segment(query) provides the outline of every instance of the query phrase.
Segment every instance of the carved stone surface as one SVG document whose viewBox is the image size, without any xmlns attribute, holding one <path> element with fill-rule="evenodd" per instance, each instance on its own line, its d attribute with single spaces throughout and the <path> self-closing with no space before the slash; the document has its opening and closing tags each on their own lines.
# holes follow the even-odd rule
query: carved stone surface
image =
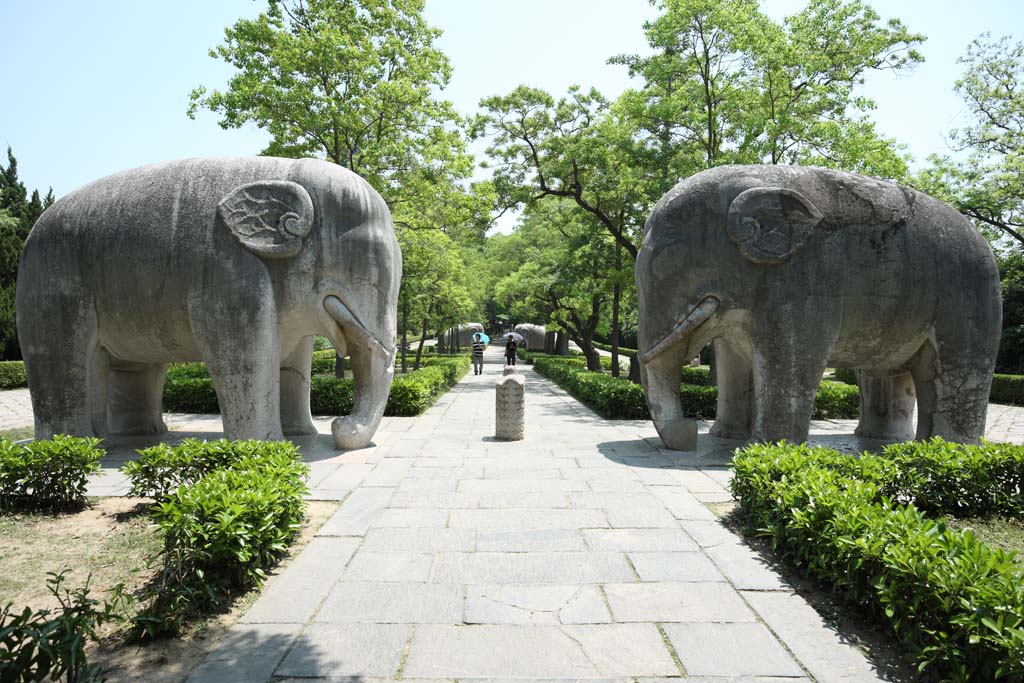
<svg viewBox="0 0 1024 683">
<path fill-rule="evenodd" d="M 89 435 L 162 433 L 161 396 L 168 362 L 204 360 L 216 387 L 227 438 L 268 438 L 315 433 L 308 404 L 313 334 L 326 335 L 342 355 L 349 355 L 356 385 L 353 412 L 331 424 L 337 445 L 350 449 L 368 444 L 381 419 L 393 376 L 397 301 L 402 261 L 389 210 L 379 195 L 361 178 L 337 165 L 321 161 L 260 157 L 228 159 L 193 159 L 156 164 L 119 173 L 80 188 L 55 203 L 40 218 L 27 239 L 18 274 L 17 322 L 32 398 L 37 439 L 57 433 Z"/>
<path fill-rule="evenodd" d="M 496 430 L 495 435 L 497 439 L 509 441 L 522 440 L 524 436 L 525 388 L 523 376 L 514 372 L 513 366 L 506 366 L 502 379 L 496 380 Z M 510 375 L 509 369 L 513 370 Z"/>
<path fill-rule="evenodd" d="M 456 329 L 458 344 L 461 347 L 470 347 L 473 341 L 472 335 L 477 332 L 484 332 L 484 328 L 483 324 L 470 322 L 459 325 Z M 440 342 L 445 346 L 453 349 L 456 344 L 456 336 L 451 329 L 445 331 Z"/>
<path fill-rule="evenodd" d="M 512 365 L 506 365 L 503 369 L 503 376 L 505 376 L 517 374 L 517 370 L 516 366 Z"/>
<path fill-rule="evenodd" d="M 528 323 L 522 323 L 515 326 L 513 330 L 524 337 L 526 348 L 533 351 L 539 351 L 544 349 L 546 332 L 545 326 Z"/>
<path fill-rule="evenodd" d="M 636 266 L 641 372 L 652 417 L 665 444 L 686 451 L 696 446 L 696 424 L 682 413 L 678 391 L 682 365 L 714 339 L 718 384 L 718 409 L 711 435 L 760 440 L 805 441 L 818 383 L 826 366 L 857 368 L 863 397 L 859 435 L 894 439 L 937 436 L 960 442 L 975 442 L 982 436 L 1001 322 L 999 277 L 991 248 L 971 223 L 949 206 L 910 188 L 859 175 L 809 167 L 731 166 L 704 171 L 679 184 L 659 201 L 648 219 Z M 910 422 L 915 394 L 918 416 L 916 433 Z"/>
</svg>

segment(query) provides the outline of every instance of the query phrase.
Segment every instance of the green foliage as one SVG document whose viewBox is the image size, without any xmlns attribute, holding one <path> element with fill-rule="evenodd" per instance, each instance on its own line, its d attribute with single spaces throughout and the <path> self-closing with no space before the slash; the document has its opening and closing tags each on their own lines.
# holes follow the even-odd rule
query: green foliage
<svg viewBox="0 0 1024 683">
<path fill-rule="evenodd" d="M 60 606 L 56 611 L 45 609 L 34 611 L 27 606 L 21 613 L 13 612 L 10 602 L 0 610 L 0 681 L 7 683 L 30 683 L 45 680 L 58 681 L 64 676 L 69 683 L 89 683 L 102 680 L 99 665 L 88 663 L 86 648 L 88 641 L 98 642 L 97 628 L 110 621 L 117 619 L 118 600 L 102 603 L 89 597 L 89 582 L 75 591 L 67 590 L 63 584 L 68 569 L 58 573 L 48 572 L 47 587 Z M 113 590 L 116 597 L 121 595 L 122 585 Z"/>
<path fill-rule="evenodd" d="M 17 161 L 9 147 L 7 151 L 8 163 L 6 168 L 0 164 L 0 359 L 15 360 L 21 357 L 16 331 L 15 304 L 16 279 L 19 259 L 25 240 L 31 228 L 44 210 L 54 201 L 52 190 L 41 200 L 38 191 L 33 191 L 30 198 L 24 185 L 18 178 Z"/>
<path fill-rule="evenodd" d="M 630 74 L 643 80 L 643 90 L 626 92 L 618 102 L 626 118 L 638 122 L 643 162 L 670 185 L 701 170 L 728 163 L 811 164 L 895 178 L 905 175 L 907 165 L 892 141 L 880 136 L 867 114 L 875 105 L 855 90 L 870 71 L 902 71 L 923 59 L 914 49 L 925 38 L 909 32 L 897 18 L 883 23 L 877 13 L 863 0 L 812 0 L 799 12 L 776 22 L 761 11 L 757 0 L 662 0 L 657 3 L 663 14 L 643 26 L 654 54 L 618 56 L 611 61 L 629 66 Z"/>
<path fill-rule="evenodd" d="M 833 374 L 835 380 L 849 385 L 858 386 L 858 384 L 855 371 L 847 368 L 835 368 Z"/>
<path fill-rule="evenodd" d="M 994 40 L 987 32 L 975 39 L 959 62 L 965 65 L 965 73 L 954 85 L 964 101 L 968 125 L 950 133 L 957 151 L 966 153 L 966 160 L 936 155 L 930 157 L 931 166 L 915 178 L 915 184 L 924 191 L 946 200 L 985 229 L 994 230 L 997 237 L 1009 237 L 1018 249 L 1024 245 L 1024 100 L 1024 41 L 1013 42 L 1009 36 Z"/>
<path fill-rule="evenodd" d="M 605 374 L 588 371 L 582 359 L 570 358 L 527 352 L 535 369 L 541 374 L 549 378 L 603 417 L 610 419 L 648 419 L 649 414 L 642 388 L 638 385 L 621 378 L 615 378 Z"/>
<path fill-rule="evenodd" d="M 186 439 L 176 446 L 161 444 L 138 451 L 139 458 L 125 464 L 121 469 L 131 483 L 128 495 L 163 500 L 180 487 L 192 485 L 214 470 L 230 468 L 243 459 L 294 453 L 294 446 L 285 442 L 264 442 L 256 440 L 242 441 Z"/>
<path fill-rule="evenodd" d="M 621 355 L 626 356 L 632 356 L 638 353 L 637 349 L 629 348 L 622 346 L 620 346 L 618 350 Z M 608 352 L 612 352 L 612 346 L 613 345 L 599 342 L 594 342 L 594 347 Z"/>
<path fill-rule="evenodd" d="M 839 382 L 821 381 L 815 397 L 812 419 L 853 419 L 859 416 L 860 399 L 858 387 Z"/>
<path fill-rule="evenodd" d="M 421 369 L 403 376 L 397 376 L 393 382 L 387 405 L 385 409 L 385 415 L 410 417 L 421 414 L 442 394 L 457 382 L 469 370 L 471 363 L 470 356 L 465 354 L 452 357 L 437 356 L 424 360 Z"/>
<path fill-rule="evenodd" d="M 260 584 L 298 532 L 304 514 L 307 468 L 291 442 L 251 442 L 216 443 L 210 447 L 208 466 L 214 466 L 213 460 L 227 462 L 226 466 L 208 471 L 195 481 L 177 487 L 150 509 L 150 515 L 164 534 L 163 563 L 157 578 L 145 589 L 143 598 L 152 601 L 136 617 L 137 627 L 145 637 L 176 632 L 191 619 L 225 608 L 236 594 Z M 188 453 L 163 455 L 164 465 L 173 461 L 190 462 Z M 192 441 L 181 449 L 197 453 L 203 448 Z"/>
<path fill-rule="evenodd" d="M 100 439 L 57 435 L 50 439 L 18 444 L 0 436 L 0 509 L 17 508 L 33 508 L 66 509 L 84 504 L 86 487 L 89 475 L 100 469 L 99 461 L 106 452 L 100 448 Z"/>
<path fill-rule="evenodd" d="M 770 537 L 781 559 L 869 609 L 890 628 L 921 670 L 950 681 L 1017 680 L 1024 675 L 1024 577 L 1010 555 L 982 544 L 968 531 L 951 531 L 942 522 L 929 519 L 912 502 L 937 512 L 945 505 L 955 505 L 960 510 L 1020 510 L 1013 491 L 1019 491 L 1023 448 L 1017 446 L 987 445 L 980 447 L 960 446 L 935 439 L 926 443 L 900 444 L 887 448 L 882 456 L 861 455 L 859 459 L 827 449 L 786 444 L 749 446 L 737 452 L 732 489 L 751 527 Z M 1016 488 L 997 492 L 1005 484 Z"/>
<path fill-rule="evenodd" d="M 23 361 L 0 361 L 0 390 L 27 387 L 27 377 Z"/>
<path fill-rule="evenodd" d="M 1024 406 L 1024 376 L 1016 375 L 995 374 L 993 377 L 990 397 L 990 401 L 994 403 L 1020 406 Z"/>
<path fill-rule="evenodd" d="M 684 366 L 682 370 L 682 383 L 687 384 L 701 386 L 708 386 L 710 381 L 710 368 L 705 366 L 699 366 L 695 367 L 689 366 Z"/>
</svg>

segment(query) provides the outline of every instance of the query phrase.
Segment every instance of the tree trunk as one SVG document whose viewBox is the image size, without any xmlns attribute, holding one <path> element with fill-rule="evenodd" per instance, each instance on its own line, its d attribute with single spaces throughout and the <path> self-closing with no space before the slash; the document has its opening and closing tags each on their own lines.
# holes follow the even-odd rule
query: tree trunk
<svg viewBox="0 0 1024 683">
<path fill-rule="evenodd" d="M 563 331 L 558 331 L 556 337 L 556 355 L 565 356 L 569 355 L 569 336 Z"/>
<path fill-rule="evenodd" d="M 628 380 L 636 384 L 641 384 L 640 365 L 638 355 L 636 354 L 630 357 L 630 366 Z"/>
<path fill-rule="evenodd" d="M 425 340 L 427 336 L 427 330 L 429 319 L 429 317 L 424 317 L 422 324 L 420 341 L 418 346 L 414 363 L 414 371 L 419 369 L 420 367 Z M 429 309 L 428 314 L 429 316 Z"/>
<path fill-rule="evenodd" d="M 616 282 L 613 289 L 613 293 L 611 335 L 611 361 L 612 365 L 611 370 L 612 376 L 617 378 L 620 377 L 619 357 L 619 344 L 620 340 L 619 323 L 619 314 L 621 294 L 621 285 L 616 276 Z M 621 249 L 616 248 L 616 267 L 617 271 L 621 270 Z"/>
<path fill-rule="evenodd" d="M 593 345 L 592 335 L 591 337 L 574 337 L 573 339 L 581 348 L 587 361 L 587 370 L 594 372 L 602 372 L 601 356 Z"/>
<path fill-rule="evenodd" d="M 336 353 L 334 373 L 336 378 L 345 378 L 345 358 L 341 356 Z"/>
<path fill-rule="evenodd" d="M 403 297 L 402 305 L 401 322 L 401 369 L 403 375 L 407 372 L 407 326 L 408 304 L 407 298 Z"/>
<path fill-rule="evenodd" d="M 553 354 L 555 351 L 555 346 L 556 332 L 551 331 L 545 333 L 544 353 L 549 354 Z"/>
</svg>

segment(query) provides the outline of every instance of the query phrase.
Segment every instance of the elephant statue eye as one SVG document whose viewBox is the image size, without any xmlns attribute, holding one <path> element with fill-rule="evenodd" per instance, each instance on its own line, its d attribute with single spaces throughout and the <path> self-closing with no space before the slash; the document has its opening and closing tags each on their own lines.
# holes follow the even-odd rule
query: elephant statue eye
<svg viewBox="0 0 1024 683">
<path fill-rule="evenodd" d="M 294 213 L 289 213 L 282 216 L 279 221 L 279 225 L 288 233 L 295 236 L 300 237 L 304 237 L 303 227 L 300 223 L 300 217 Z"/>
</svg>

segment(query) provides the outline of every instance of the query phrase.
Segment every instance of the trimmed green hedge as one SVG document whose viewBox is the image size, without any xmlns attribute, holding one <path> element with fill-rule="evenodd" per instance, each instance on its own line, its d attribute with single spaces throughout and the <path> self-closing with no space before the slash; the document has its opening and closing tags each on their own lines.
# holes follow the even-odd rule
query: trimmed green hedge
<svg viewBox="0 0 1024 683">
<path fill-rule="evenodd" d="M 1010 554 L 983 544 L 969 531 L 952 531 L 941 521 L 930 519 L 914 503 L 934 513 L 1020 515 L 1020 485 L 1024 474 L 1024 447 L 988 444 L 979 447 L 963 446 L 934 439 L 928 442 L 899 444 L 886 448 L 882 455 L 845 456 L 830 449 L 787 444 L 749 446 L 736 452 L 732 489 L 750 527 L 769 537 L 780 559 L 861 604 L 891 629 L 920 670 L 947 681 L 1020 680 L 1024 677 L 1024 575 Z"/>
<path fill-rule="evenodd" d="M 58 435 L 49 440 L 40 440 L 17 444 L 0 436 L 0 510 L 15 508 L 38 508 L 65 509 L 83 505 L 89 475 L 100 469 L 99 461 L 105 454 L 98 438 L 84 438 Z"/>
<path fill-rule="evenodd" d="M 1020 375 L 994 374 L 990 395 L 990 401 L 994 403 L 1019 406 L 1024 406 L 1024 376 Z"/>
<path fill-rule="evenodd" d="M 587 371 L 585 361 L 580 357 L 563 357 L 528 351 L 519 353 L 528 364 L 533 364 L 537 371 L 553 380 L 578 399 L 606 418 L 615 419 L 650 419 L 649 413 L 641 386 L 622 378 L 616 378 Z M 683 414 L 698 419 L 714 419 L 717 405 L 717 388 L 706 386 L 708 371 L 707 367 L 686 367 L 684 371 L 684 383 L 679 387 Z M 813 419 L 832 419 L 855 418 L 859 415 L 859 394 L 856 388 L 838 382 L 821 382 L 815 401 Z M 685 383 L 686 379 L 702 381 L 704 385 Z"/>
<path fill-rule="evenodd" d="M 164 451 L 151 453 L 146 466 L 157 476 L 138 479 L 138 470 L 131 472 L 144 486 L 155 480 L 164 494 L 162 500 L 150 508 L 149 515 L 164 534 L 163 567 L 142 597 L 150 602 L 135 618 L 137 627 L 145 637 L 178 632 L 184 623 L 227 607 L 235 595 L 260 584 L 297 534 L 305 511 L 304 499 L 308 468 L 291 442 L 223 441 L 208 442 L 191 441 Z M 175 464 L 197 465 L 198 478 L 167 491 Z"/>
<path fill-rule="evenodd" d="M 27 378 L 23 361 L 0 361 L 0 389 L 10 389 L 27 387 Z"/>
<path fill-rule="evenodd" d="M 467 352 L 457 355 L 438 355 L 422 359 L 420 370 L 394 377 L 385 412 L 385 416 L 415 416 L 421 413 L 454 384 L 469 370 L 471 360 Z M 215 389 L 202 363 L 175 364 L 169 369 L 163 397 L 164 410 L 171 412 L 216 414 L 219 410 Z M 341 416 L 351 413 L 354 397 L 354 381 L 350 378 L 341 379 L 330 375 L 314 375 L 311 379 L 311 412 L 315 415 Z M 314 364 L 325 360 L 316 358 L 317 354 L 331 354 L 329 372 L 333 372 L 333 350 L 314 353 Z"/>
</svg>

